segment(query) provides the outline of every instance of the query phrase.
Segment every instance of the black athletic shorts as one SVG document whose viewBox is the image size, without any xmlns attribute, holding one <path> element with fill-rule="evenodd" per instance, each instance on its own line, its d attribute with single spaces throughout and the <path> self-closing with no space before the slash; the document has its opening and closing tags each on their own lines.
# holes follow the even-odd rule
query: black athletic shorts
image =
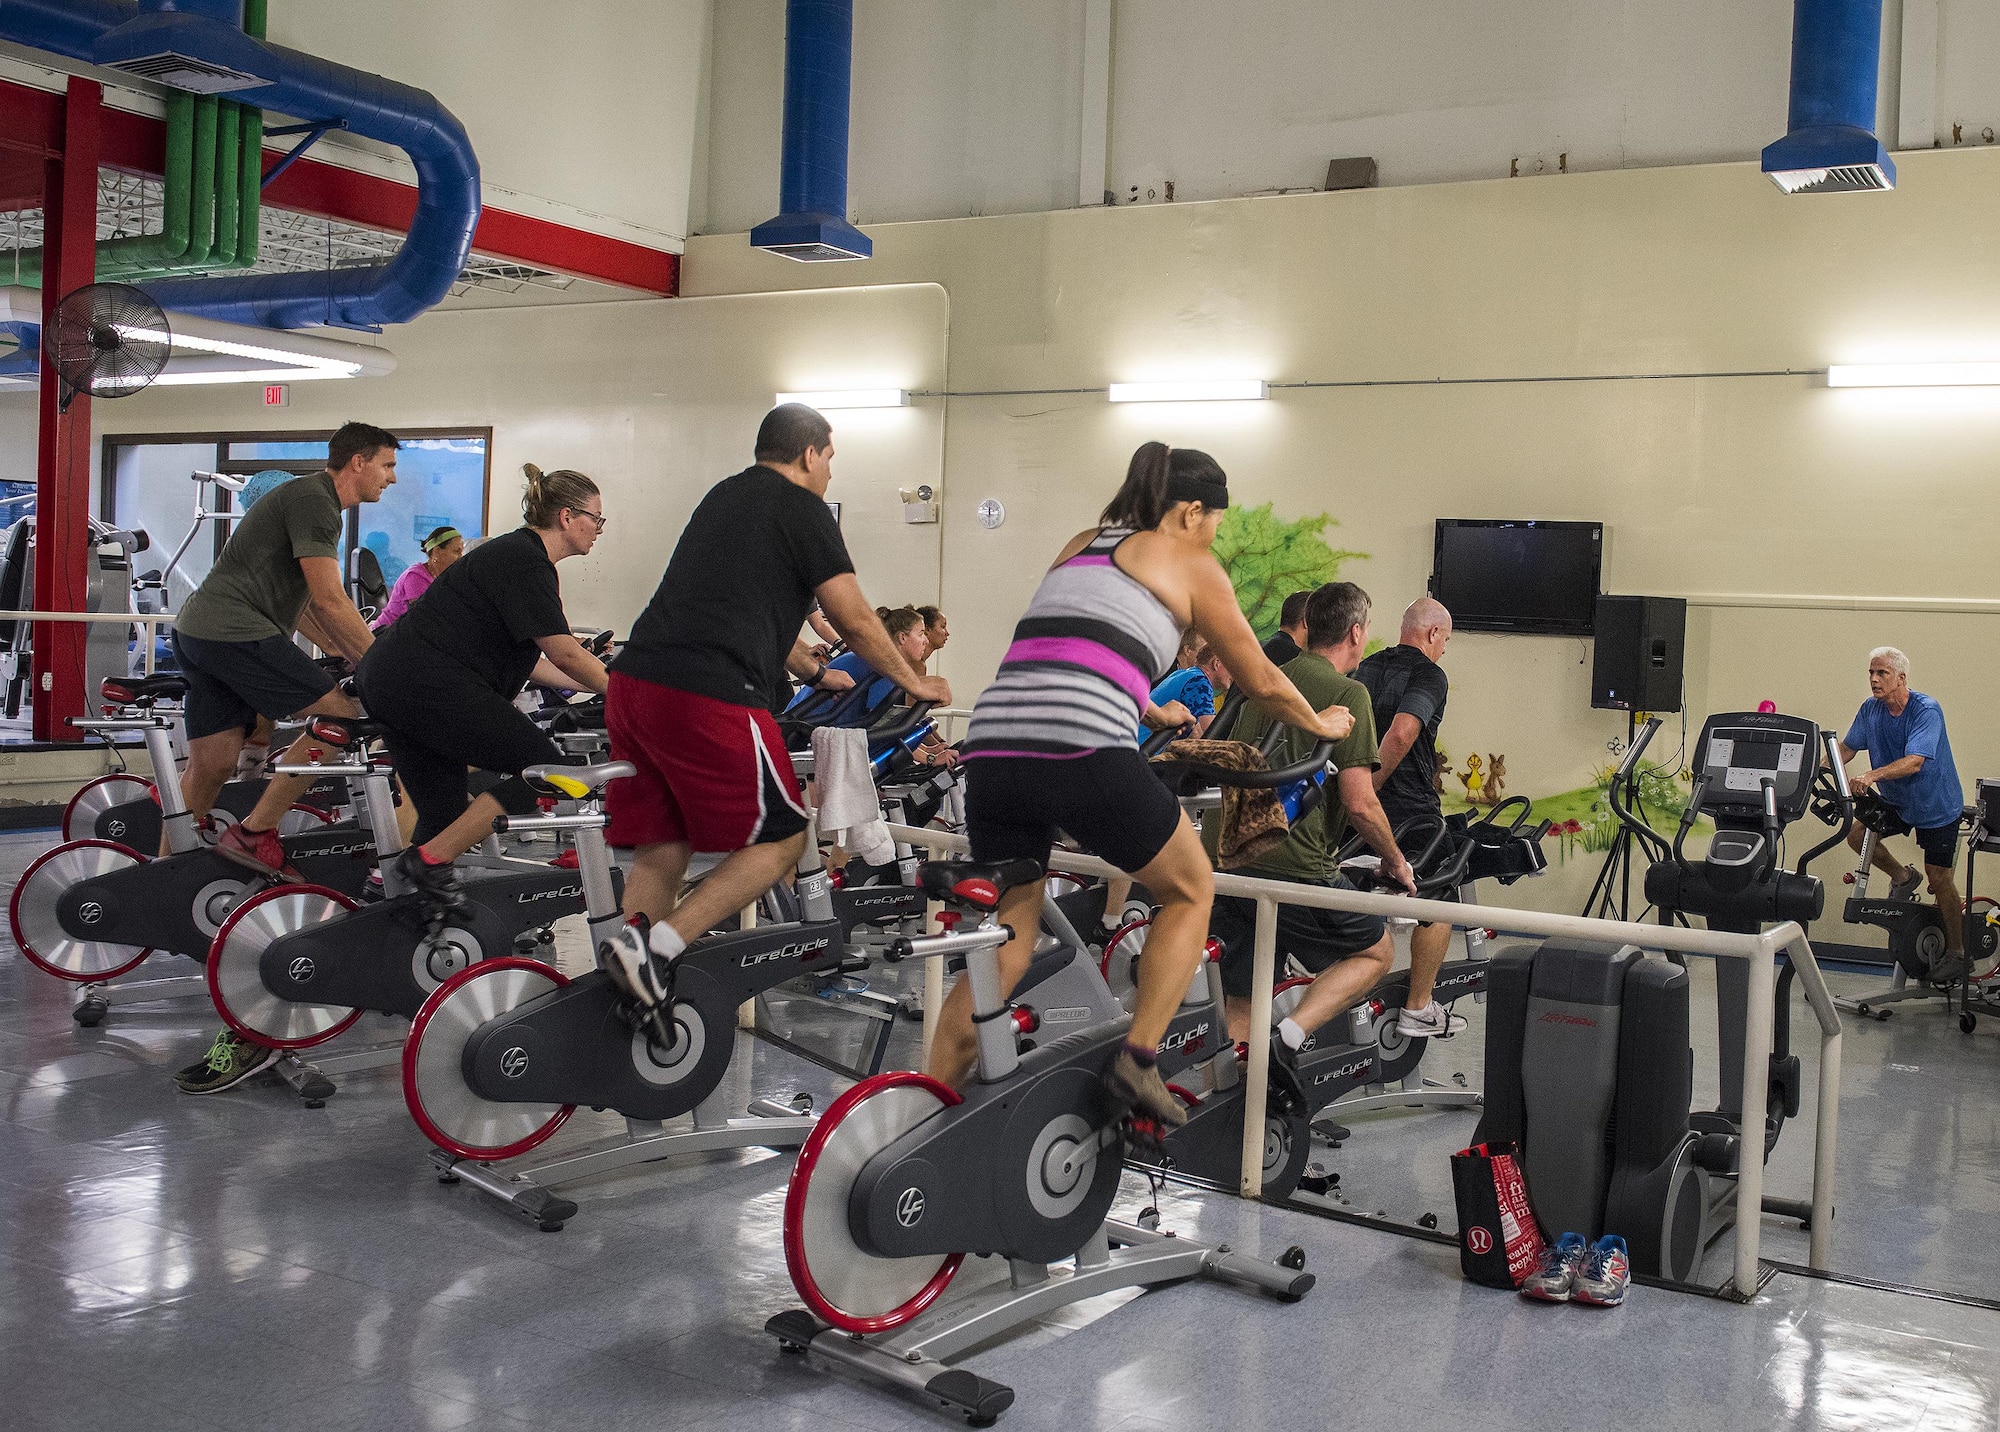
<svg viewBox="0 0 2000 1432">
<path fill-rule="evenodd" d="M 1957 820 L 1942 826 L 1923 828 L 1915 828 L 1889 808 L 1885 814 L 1884 835 L 1914 834 L 1927 866 L 1950 868 L 1954 867 L 1960 834 L 1960 824 Z"/>
<path fill-rule="evenodd" d="M 235 727 L 249 734 L 260 714 L 274 721 L 289 719 L 315 704 L 335 687 L 334 677 L 287 638 L 275 636 L 252 642 L 225 642 L 200 639 L 175 630 L 171 642 L 189 689 L 185 698 L 186 736 L 197 740 Z"/>
<path fill-rule="evenodd" d="M 1283 961 L 1289 956 L 1316 975 L 1338 961 L 1371 948 L 1384 938 L 1386 923 L 1380 916 L 1285 904 L 1279 904 L 1276 936 L 1277 978 L 1283 979 Z M 1233 997 L 1248 998 L 1252 994 L 1256 903 L 1251 899 L 1219 894 L 1215 897 L 1209 932 L 1223 944 L 1222 974 L 1225 993 Z M 1336 876 L 1326 888 L 1352 890 L 1357 888 L 1343 876 Z"/>
<path fill-rule="evenodd" d="M 966 761 L 966 822 L 973 860 L 986 863 L 1026 857 L 1045 864 L 1059 832 L 1068 835 L 1088 852 L 1129 873 L 1137 873 L 1162 851 L 1182 821 L 1181 807 L 1135 747 L 1108 748 L 1079 757 L 1057 759 L 1009 756 L 974 756 Z"/>
<path fill-rule="evenodd" d="M 468 767 L 516 778 L 530 764 L 562 764 L 566 760 L 548 736 L 508 700 L 478 680 L 441 680 L 434 671 L 419 676 L 404 664 L 364 662 L 357 683 L 370 717 L 389 728 L 386 739 L 391 760 L 419 815 L 412 843 L 426 844 L 464 813 L 470 800 Z M 528 814 L 536 808 L 533 793 L 517 778 L 494 785 L 487 791 L 511 814 Z"/>
</svg>

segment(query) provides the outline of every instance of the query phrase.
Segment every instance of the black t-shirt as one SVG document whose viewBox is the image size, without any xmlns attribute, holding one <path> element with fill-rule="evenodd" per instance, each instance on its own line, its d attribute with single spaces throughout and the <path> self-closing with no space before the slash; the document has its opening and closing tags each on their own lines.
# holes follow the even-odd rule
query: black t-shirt
<svg viewBox="0 0 2000 1432">
<path fill-rule="evenodd" d="M 528 679 L 540 654 L 536 639 L 571 631 L 562 607 L 557 571 L 540 536 L 524 527 L 485 541 L 450 566 L 373 645 L 363 662 L 407 672 L 413 662 L 447 675 L 455 663 L 500 694 L 512 698 Z"/>
<path fill-rule="evenodd" d="M 1392 826 L 1415 814 L 1438 811 L 1436 737 L 1445 712 L 1449 683 L 1441 667 L 1415 647 L 1396 644 L 1367 657 L 1354 674 L 1370 693 L 1378 736 L 1385 740 L 1397 714 L 1410 714 L 1421 728 L 1410 748 L 1378 792 Z"/>
<path fill-rule="evenodd" d="M 1302 650 L 1296 641 L 1287 633 L 1281 630 L 1265 643 L 1262 648 L 1265 655 L 1273 664 L 1281 667 L 1300 655 Z"/>
<path fill-rule="evenodd" d="M 784 679 L 784 663 L 812 605 L 817 586 L 854 568 L 832 513 L 819 497 L 761 464 L 717 483 L 696 508 L 679 540 L 658 587 L 612 667 L 615 672 L 744 707 L 765 707 L 774 701 Z"/>
</svg>

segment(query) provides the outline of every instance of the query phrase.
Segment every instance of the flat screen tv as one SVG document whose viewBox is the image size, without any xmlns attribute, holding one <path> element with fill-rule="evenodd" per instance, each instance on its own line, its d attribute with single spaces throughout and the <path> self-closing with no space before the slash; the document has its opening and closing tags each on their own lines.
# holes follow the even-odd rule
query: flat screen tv
<svg viewBox="0 0 2000 1432">
<path fill-rule="evenodd" d="M 1451 611 L 1456 629 L 1473 631 L 1585 636 L 1593 633 L 1594 609 L 1600 586 L 1603 526 L 1598 522 L 1438 519 L 1436 525 L 1431 593 Z"/>
</svg>

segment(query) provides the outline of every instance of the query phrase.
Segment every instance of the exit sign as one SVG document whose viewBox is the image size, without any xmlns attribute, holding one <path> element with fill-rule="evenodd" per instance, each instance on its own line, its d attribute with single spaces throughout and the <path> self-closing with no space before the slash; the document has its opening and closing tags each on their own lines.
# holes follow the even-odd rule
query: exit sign
<svg viewBox="0 0 2000 1432">
<path fill-rule="evenodd" d="M 281 408 L 289 406 L 289 389 L 287 384 L 270 384 L 263 387 L 263 406 Z"/>
</svg>

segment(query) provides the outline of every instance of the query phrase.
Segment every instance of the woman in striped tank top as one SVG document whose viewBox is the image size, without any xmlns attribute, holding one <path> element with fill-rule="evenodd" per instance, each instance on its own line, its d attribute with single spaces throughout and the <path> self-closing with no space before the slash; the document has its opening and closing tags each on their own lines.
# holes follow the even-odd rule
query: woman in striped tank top
<svg viewBox="0 0 2000 1432">
<path fill-rule="evenodd" d="M 1150 933 L 1128 1043 L 1104 1073 L 1111 1090 L 1149 1118 L 1177 1126 L 1185 1117 L 1154 1068 L 1156 1049 L 1199 963 L 1213 895 L 1212 870 L 1193 827 L 1138 751 L 1130 734 L 1141 719 L 1164 724 L 1148 692 L 1171 665 L 1183 630 L 1191 625 L 1215 650 L 1239 687 L 1278 720 L 1336 741 L 1348 734 L 1354 716 L 1343 706 L 1316 713 L 1261 649 L 1211 548 L 1228 498 L 1225 474 L 1208 454 L 1154 442 L 1142 445 L 1097 526 L 1067 543 L 1031 601 L 995 679 L 978 698 L 962 750 L 967 772 L 966 819 L 974 859 L 985 863 L 1025 858 L 1045 863 L 1059 831 L 1143 882 L 1160 906 Z M 930 1073 L 957 1087 L 969 1075 L 976 1053 L 968 987 L 962 980 L 947 1001 L 934 1044 Z M 1040 918 L 1042 885 L 1037 881 L 1009 891 L 999 910 L 1000 921 L 1025 934 L 999 950 L 1002 981 L 1009 993 L 1027 968 Z"/>
</svg>

